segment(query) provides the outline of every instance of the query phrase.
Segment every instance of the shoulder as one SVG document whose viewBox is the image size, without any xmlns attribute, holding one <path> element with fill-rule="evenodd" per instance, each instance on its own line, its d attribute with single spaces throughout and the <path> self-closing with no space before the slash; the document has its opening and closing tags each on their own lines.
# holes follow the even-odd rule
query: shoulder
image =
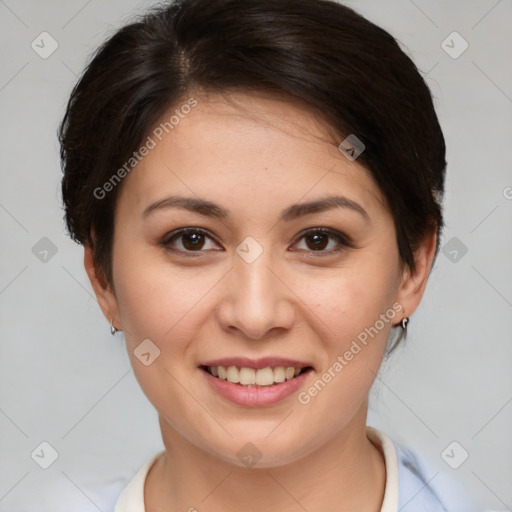
<svg viewBox="0 0 512 512">
<path fill-rule="evenodd" d="M 402 512 L 476 512 L 476 508 L 459 482 L 450 475 L 434 467 L 432 463 L 407 447 L 394 443 L 396 449 L 398 464 L 399 488 L 399 502 L 398 509 Z"/>
<path fill-rule="evenodd" d="M 380 449 L 384 456 L 386 467 L 386 487 L 383 505 L 381 512 L 397 511 L 402 512 L 477 512 L 477 508 L 471 501 L 459 482 L 449 473 L 438 468 L 428 459 L 421 456 L 416 452 L 392 440 L 385 433 L 367 425 L 367 435 Z"/>
</svg>

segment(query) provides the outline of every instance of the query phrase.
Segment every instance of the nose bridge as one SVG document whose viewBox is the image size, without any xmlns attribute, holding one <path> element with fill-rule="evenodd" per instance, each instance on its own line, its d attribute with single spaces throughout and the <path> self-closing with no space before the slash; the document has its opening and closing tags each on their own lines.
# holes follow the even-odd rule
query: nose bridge
<svg viewBox="0 0 512 512">
<path fill-rule="evenodd" d="M 271 250 L 262 250 L 257 257 L 246 258 L 244 253 L 234 255 L 233 267 L 229 277 L 230 281 L 229 291 L 221 318 L 225 328 L 231 329 L 235 328 L 243 332 L 246 337 L 254 339 L 261 338 L 270 330 L 277 327 L 288 328 L 293 318 L 293 308 L 287 296 L 287 289 L 276 276 L 278 273 Z M 245 249 L 241 243 L 239 248 Z M 255 249 L 251 247 L 248 252 Z"/>
<path fill-rule="evenodd" d="M 275 275 L 269 270 L 272 266 L 271 258 L 267 251 L 267 256 L 261 256 L 250 264 L 242 260 L 235 263 L 235 273 L 239 283 L 240 296 L 247 304 L 251 304 L 261 309 L 261 305 L 268 304 L 277 299 L 275 291 Z"/>
</svg>

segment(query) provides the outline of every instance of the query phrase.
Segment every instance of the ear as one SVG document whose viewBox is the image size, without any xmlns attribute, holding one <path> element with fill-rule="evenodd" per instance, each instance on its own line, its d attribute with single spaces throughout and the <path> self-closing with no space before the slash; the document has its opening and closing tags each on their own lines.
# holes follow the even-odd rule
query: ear
<svg viewBox="0 0 512 512">
<path fill-rule="evenodd" d="M 408 268 L 405 269 L 401 278 L 401 282 L 397 294 L 397 300 L 403 307 L 405 316 L 411 316 L 417 308 L 423 296 L 435 255 L 437 238 L 437 230 L 435 227 L 428 231 L 414 255 L 416 267 L 414 271 Z"/>
<path fill-rule="evenodd" d="M 120 325 L 117 300 L 112 286 L 108 283 L 103 274 L 97 267 L 93 256 L 93 252 L 90 246 L 86 245 L 84 247 L 84 266 L 88 276 L 101 309 L 109 324 L 113 321 L 113 325 L 119 330 L 122 330 Z"/>
</svg>

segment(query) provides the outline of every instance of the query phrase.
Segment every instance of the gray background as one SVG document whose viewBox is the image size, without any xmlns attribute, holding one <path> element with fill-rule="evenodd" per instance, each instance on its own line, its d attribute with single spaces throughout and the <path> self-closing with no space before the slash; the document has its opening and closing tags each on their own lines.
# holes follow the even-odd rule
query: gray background
<svg viewBox="0 0 512 512">
<path fill-rule="evenodd" d="M 2 230 L 0 288 L 1 349 L 0 361 L 0 511 L 70 511 L 108 511 L 119 490 L 149 457 L 162 448 L 156 413 L 142 393 L 132 374 L 121 334 L 113 338 L 94 298 L 82 264 L 82 249 L 66 237 L 60 204 L 60 169 L 56 129 L 69 94 L 92 49 L 119 26 L 153 2 L 81 0 L 63 1 L 0 0 L 1 66 L 0 70 L 1 142 L 0 224 Z M 449 474 L 460 480 L 483 510 L 512 510 L 512 269 L 510 264 L 512 249 L 512 47 L 512 1 L 363 0 L 346 2 L 397 37 L 425 75 L 433 94 L 447 143 L 449 161 L 445 207 L 447 224 L 440 253 L 421 306 L 411 320 L 409 341 L 384 365 L 374 388 L 369 423 L 430 458 L 436 468 L 432 479 Z M 33 40 L 41 46 L 42 31 L 48 32 L 59 44 L 55 52 L 44 60 L 31 46 Z M 453 440 L 458 443 L 450 453 L 450 464 L 456 465 L 467 451 L 470 457 L 455 470 L 440 455 Z M 45 440 L 58 452 L 58 458 L 47 470 L 40 467 L 51 451 L 39 445 Z M 455 30 L 470 45 L 464 53 L 453 58 L 464 46 L 458 35 L 448 37 Z M 48 244 L 49 238 L 57 252 L 42 252 Z M 49 39 L 45 39 L 45 51 L 51 48 Z"/>
</svg>

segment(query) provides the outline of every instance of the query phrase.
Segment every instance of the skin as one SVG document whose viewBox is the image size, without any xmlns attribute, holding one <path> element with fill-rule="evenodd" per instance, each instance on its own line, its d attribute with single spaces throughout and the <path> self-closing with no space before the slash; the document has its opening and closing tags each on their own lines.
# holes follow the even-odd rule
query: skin
<svg viewBox="0 0 512 512">
<path fill-rule="evenodd" d="M 386 478 L 383 456 L 365 435 L 369 391 L 380 366 L 392 325 L 414 312 L 421 300 L 435 253 L 435 231 L 428 234 L 416 253 L 417 271 L 401 270 L 393 219 L 383 194 L 363 166 L 341 154 L 318 115 L 305 107 L 275 97 L 238 93 L 229 95 L 194 95 L 199 104 L 125 177 L 116 207 L 113 249 L 113 284 L 107 283 L 93 261 L 91 249 L 85 246 L 85 267 L 105 317 L 123 330 L 134 373 L 148 399 L 157 409 L 166 453 L 153 465 L 145 484 L 146 511 L 207 510 L 211 512 L 278 510 L 283 512 L 341 510 L 380 511 Z M 198 365 L 209 359 L 231 356 L 261 357 L 278 356 L 299 359 L 315 367 L 299 391 L 304 391 L 349 348 L 353 340 L 397 302 L 404 308 L 306 406 L 298 402 L 296 393 L 272 406 L 249 408 L 231 403 L 212 391 Z M 142 212 L 153 203 L 172 194 L 209 200 L 230 211 L 227 219 L 212 218 L 180 208 L 160 209 L 143 218 Z M 293 204 L 315 200 L 335 193 L 358 203 L 369 217 L 348 208 L 339 207 L 286 221 L 278 221 L 281 211 Z M 160 244 L 171 232 L 184 227 L 201 228 L 211 233 L 199 250 L 190 250 L 190 239 L 177 238 L 166 248 Z M 304 229 L 326 227 L 350 237 L 353 247 L 345 247 L 336 237 L 326 237 L 321 250 L 315 251 L 311 236 L 299 236 Z M 149 367 L 142 364 L 132 353 L 142 340 L 150 338 L 161 354 Z M 263 253 L 249 265 L 234 250 L 249 235 L 263 248 Z M 245 467 L 235 454 L 249 441 L 262 453 L 259 462 L 252 468 Z"/>
</svg>

